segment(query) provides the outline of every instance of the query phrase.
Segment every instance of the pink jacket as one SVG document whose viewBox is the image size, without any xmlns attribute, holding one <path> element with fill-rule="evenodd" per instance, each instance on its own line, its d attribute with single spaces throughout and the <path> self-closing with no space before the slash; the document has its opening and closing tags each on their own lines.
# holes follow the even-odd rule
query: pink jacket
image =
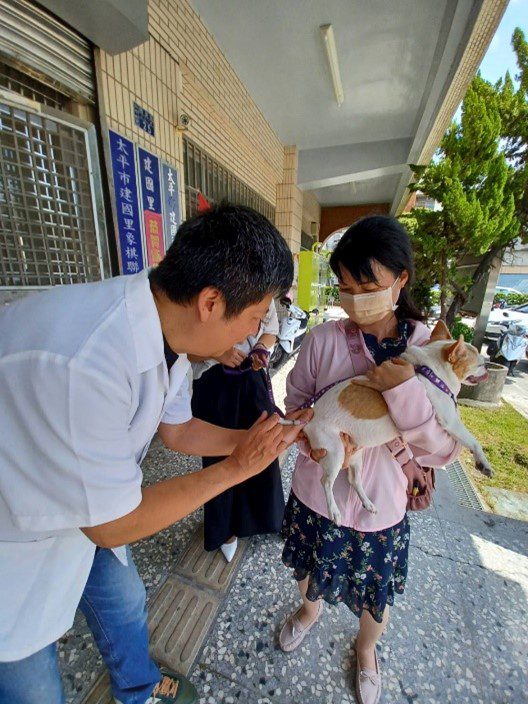
<svg viewBox="0 0 528 704">
<path fill-rule="evenodd" d="M 334 494 L 342 516 L 342 524 L 364 532 L 379 531 L 397 524 L 405 516 L 407 481 L 400 466 L 392 457 L 386 446 L 365 449 L 362 479 L 366 493 L 379 510 L 374 515 L 364 509 L 356 493 L 349 484 L 346 472 L 341 471 L 334 485 Z M 442 466 L 458 457 L 460 446 L 441 427 L 437 421 L 423 384 L 415 377 L 384 393 L 391 417 L 420 463 L 425 466 Z M 334 320 L 314 327 L 302 345 L 297 361 L 287 380 L 286 411 L 294 410 L 323 387 L 335 381 L 355 376 L 345 334 Z M 322 468 L 305 454 L 306 448 L 301 447 L 293 478 L 292 489 L 297 498 L 314 511 L 328 518 L 327 506 L 321 482 Z M 423 323 L 417 322 L 408 344 L 422 346 L 429 340 L 430 332 Z M 374 361 L 360 333 L 362 351 L 372 367 Z"/>
</svg>

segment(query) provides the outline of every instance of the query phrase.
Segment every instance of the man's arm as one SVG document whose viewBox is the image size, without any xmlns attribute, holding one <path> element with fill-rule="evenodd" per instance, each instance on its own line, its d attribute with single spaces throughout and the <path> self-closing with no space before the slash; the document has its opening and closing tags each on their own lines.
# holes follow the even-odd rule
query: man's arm
<svg viewBox="0 0 528 704">
<path fill-rule="evenodd" d="M 202 470 L 188 475 L 173 478 L 142 489 L 142 500 L 137 508 L 119 519 L 95 526 L 81 528 L 86 536 L 100 547 L 111 548 L 133 542 L 162 530 L 181 519 L 209 500 L 233 486 L 257 474 L 267 467 L 289 446 L 284 440 L 283 429 L 279 424 L 277 415 L 265 419 L 264 414 L 249 431 L 243 431 L 243 438 L 229 458 Z M 296 429 L 297 435 L 301 428 L 299 425 Z"/>
<path fill-rule="evenodd" d="M 158 430 L 160 437 L 167 448 L 186 454 L 207 457 L 216 457 L 230 455 L 234 449 L 243 439 L 248 431 L 242 430 L 233 430 L 220 427 L 195 418 L 185 423 L 177 424 L 160 423 Z M 300 431 L 296 426 L 282 426 L 283 439 L 288 446 L 295 442 Z M 306 423 L 311 419 L 313 412 L 310 408 L 290 415 L 288 417 L 300 419 Z"/>
<path fill-rule="evenodd" d="M 242 439 L 246 431 L 226 429 L 192 417 L 190 421 L 180 424 L 159 423 L 158 433 L 166 448 L 186 454 L 207 457 L 218 457 L 230 455 L 236 446 Z"/>
</svg>

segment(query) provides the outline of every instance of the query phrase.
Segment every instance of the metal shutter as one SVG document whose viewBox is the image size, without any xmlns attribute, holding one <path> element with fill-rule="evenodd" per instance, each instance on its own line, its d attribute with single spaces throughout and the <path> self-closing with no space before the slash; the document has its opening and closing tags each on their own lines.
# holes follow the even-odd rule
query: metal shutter
<svg viewBox="0 0 528 704">
<path fill-rule="evenodd" d="M 71 96 L 84 102 L 93 103 L 95 93 L 91 46 L 86 40 L 54 18 L 48 13 L 27 0 L 0 0 L 0 53 L 16 66 L 26 68 L 38 78 Z"/>
</svg>

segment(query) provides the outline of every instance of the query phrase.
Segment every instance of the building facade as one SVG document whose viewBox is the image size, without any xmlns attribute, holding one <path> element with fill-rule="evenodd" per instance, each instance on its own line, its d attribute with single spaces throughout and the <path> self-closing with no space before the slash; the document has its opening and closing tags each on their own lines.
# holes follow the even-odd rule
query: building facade
<svg viewBox="0 0 528 704">
<path fill-rule="evenodd" d="M 147 40 L 114 55 L 93 43 L 51 12 L 29 0 L 0 0 L 0 23 L 5 30 L 0 37 L 0 300 L 5 302 L 25 293 L 54 285 L 92 281 L 120 273 L 133 273 L 160 260 L 182 220 L 197 213 L 201 197 L 211 204 L 226 200 L 251 206 L 276 223 L 294 253 L 317 239 L 320 213 L 316 199 L 308 197 L 303 218 L 303 195 L 297 187 L 297 149 L 283 145 L 187 0 L 148 2 Z"/>
<path fill-rule="evenodd" d="M 196 213 L 201 205 L 227 200 L 251 206 L 275 222 L 295 256 L 365 214 L 397 212 L 410 176 L 407 163 L 427 163 L 478 65 L 506 6 L 506 0 L 484 0 L 472 9 L 461 0 L 446 5 L 443 11 L 434 0 L 424 2 L 423 27 L 395 22 L 399 10 L 388 2 L 382 9 L 336 0 L 327 5 L 291 2 L 287 11 L 281 0 L 270 0 L 268 9 L 238 0 L 96 0 L 0 0 L 0 302 L 54 285 L 97 280 L 111 275 L 130 274 L 161 260 L 182 220 Z M 345 101 L 338 110 L 334 104 L 326 58 L 319 29 L 333 17 L 343 69 Z M 420 69 L 420 77 L 401 74 L 398 57 L 409 54 Z M 285 24 L 289 12 L 299 31 L 295 52 Z M 389 30 L 393 37 L 390 52 L 371 53 Z M 424 40 L 424 27 L 435 27 L 436 41 Z M 370 31 L 356 36 L 357 27 L 364 24 Z M 400 88 L 387 104 L 388 92 Z"/>
</svg>

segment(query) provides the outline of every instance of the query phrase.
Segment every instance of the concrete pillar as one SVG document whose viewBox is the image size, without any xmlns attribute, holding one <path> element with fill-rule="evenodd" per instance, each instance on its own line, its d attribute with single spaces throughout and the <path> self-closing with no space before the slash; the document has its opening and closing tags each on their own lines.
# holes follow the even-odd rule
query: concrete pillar
<svg viewBox="0 0 528 704">
<path fill-rule="evenodd" d="M 294 254 L 300 252 L 301 240 L 303 194 L 297 186 L 298 164 L 298 153 L 296 145 L 284 148 L 284 158 L 283 181 L 277 185 L 276 225 Z"/>
<path fill-rule="evenodd" d="M 499 276 L 502 262 L 500 257 L 496 257 L 488 274 L 480 283 L 482 284 L 480 310 L 476 322 L 473 343 L 475 347 L 480 350 L 484 340 L 485 332 L 488 320 L 492 307 L 495 291 Z"/>
</svg>

